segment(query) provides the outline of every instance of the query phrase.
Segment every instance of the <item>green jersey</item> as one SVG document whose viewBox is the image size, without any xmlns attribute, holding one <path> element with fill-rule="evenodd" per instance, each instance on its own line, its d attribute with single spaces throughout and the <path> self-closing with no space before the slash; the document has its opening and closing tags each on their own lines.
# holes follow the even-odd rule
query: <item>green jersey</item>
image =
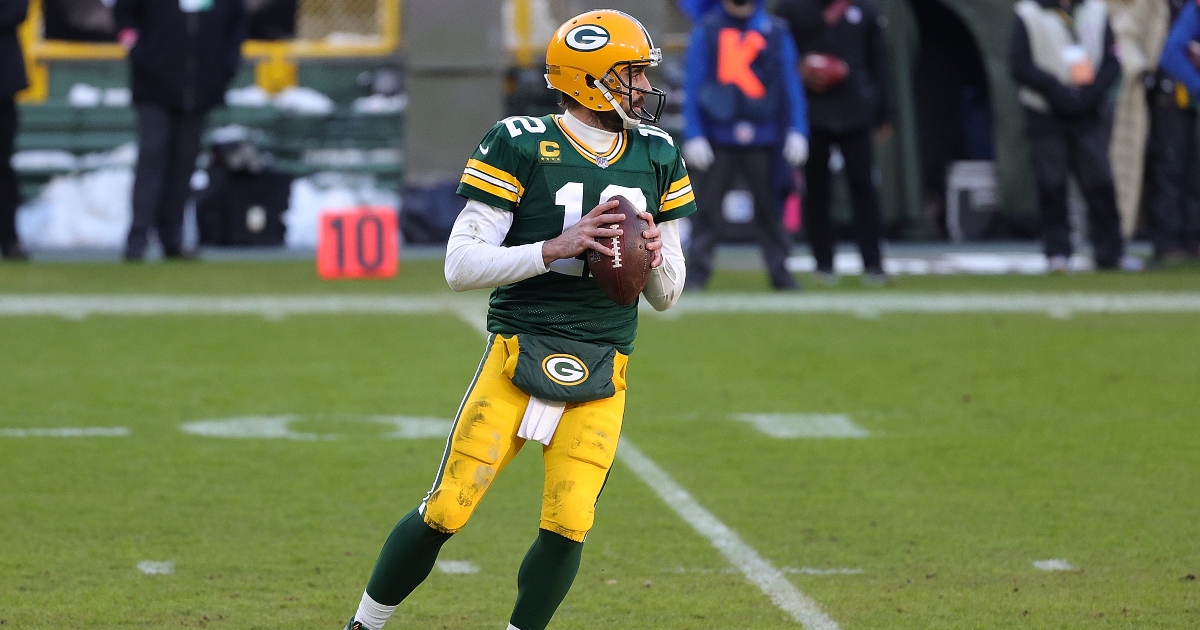
<svg viewBox="0 0 1200 630">
<path fill-rule="evenodd" d="M 518 246 L 555 238 L 599 204 L 619 194 L 654 216 L 656 224 L 690 215 L 696 208 L 688 176 L 680 152 L 669 135 L 657 127 L 643 125 L 619 133 L 613 147 L 605 154 L 592 153 L 563 126 L 560 116 L 512 117 L 499 122 L 489 131 L 468 163 L 457 189 L 458 194 L 514 214 L 512 224 L 503 245 Z M 622 307 L 609 299 L 590 276 L 583 258 L 551 262 L 548 273 L 496 288 L 490 299 L 488 331 L 501 334 L 539 334 L 610 346 L 625 354 L 631 353 L 637 325 L 637 303 Z"/>
</svg>

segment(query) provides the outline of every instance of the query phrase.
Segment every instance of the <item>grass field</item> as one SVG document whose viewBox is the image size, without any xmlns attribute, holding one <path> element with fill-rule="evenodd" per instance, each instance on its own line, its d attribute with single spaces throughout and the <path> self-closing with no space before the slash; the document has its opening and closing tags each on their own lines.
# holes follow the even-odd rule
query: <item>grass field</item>
<svg viewBox="0 0 1200 630">
<path fill-rule="evenodd" d="M 644 317 L 631 366 L 625 436 L 843 628 L 1195 628 L 1200 622 L 1200 313 L 952 314 L 887 313 L 871 319 L 831 313 L 747 313 Z M 383 439 L 394 428 L 374 416 L 450 419 L 482 351 L 484 338 L 469 320 L 444 313 L 275 316 L 206 315 L 0 316 L 0 628 L 339 628 L 353 611 L 385 535 L 428 490 L 445 438 Z M 626 466 L 618 461 L 600 504 L 580 575 L 551 628 L 778 629 L 801 628 Z M 305 263 L 101 264 L 0 265 L 0 302 L 13 295 L 446 295 L 438 261 L 406 262 L 399 278 L 381 282 L 320 283 Z M 515 593 L 515 571 L 536 530 L 541 487 L 539 454 L 528 447 L 493 488 L 471 524 L 444 548 L 442 559 L 471 562 L 477 573 L 434 572 L 387 627 L 499 630 L 506 622 Z M 814 294 L 901 296 L 910 293 L 1200 293 L 1200 270 L 1139 275 L 1089 274 L 1063 277 L 903 278 L 892 288 L 866 293 L 853 282 Z M 858 438 L 778 438 L 738 414 L 842 414 L 868 435 Z M 196 421 L 287 416 L 286 430 L 332 439 L 221 438 L 181 431 Z M 714 293 L 763 291 L 762 274 L 725 272 L 714 277 Z M 116 435 L 55 437 L 62 428 L 127 429 Z M 148 575 L 137 567 L 146 561 L 174 563 L 170 574 Z M 1042 571 L 1034 561 L 1065 559 L 1068 570 Z"/>
</svg>

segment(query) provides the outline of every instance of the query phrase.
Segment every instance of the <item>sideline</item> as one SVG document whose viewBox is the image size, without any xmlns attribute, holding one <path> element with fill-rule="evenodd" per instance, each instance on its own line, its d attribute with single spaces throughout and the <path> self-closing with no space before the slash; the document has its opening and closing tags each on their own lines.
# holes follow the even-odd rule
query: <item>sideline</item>
<svg viewBox="0 0 1200 630">
<path fill-rule="evenodd" d="M 1200 313 L 1200 292 L 1092 293 L 1029 293 L 915 293 L 798 295 L 722 293 L 684 296 L 674 308 L 661 315 L 644 304 L 641 310 L 644 315 L 673 318 L 695 314 L 744 313 L 837 313 L 871 317 L 887 313 L 1013 313 L 1044 314 L 1056 318 L 1069 317 L 1075 313 Z M 96 315 L 121 316 L 186 315 L 255 315 L 274 320 L 291 315 L 371 314 L 392 315 L 445 314 L 471 319 L 472 328 L 480 329 L 479 313 L 486 310 L 486 297 L 470 295 L 422 295 L 400 296 L 345 295 L 333 296 L 311 295 L 212 295 L 0 294 L 0 316 L 56 316 L 74 320 Z"/>
</svg>

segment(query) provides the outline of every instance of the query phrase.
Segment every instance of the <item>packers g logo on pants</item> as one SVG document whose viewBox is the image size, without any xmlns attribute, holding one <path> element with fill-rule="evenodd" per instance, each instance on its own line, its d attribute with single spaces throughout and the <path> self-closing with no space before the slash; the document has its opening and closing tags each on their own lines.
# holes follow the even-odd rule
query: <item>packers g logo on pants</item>
<svg viewBox="0 0 1200 630">
<path fill-rule="evenodd" d="M 551 381 L 564 386 L 574 386 L 586 381 L 589 375 L 588 369 L 578 358 L 568 354 L 553 354 L 546 357 L 542 363 L 543 372 Z"/>
</svg>

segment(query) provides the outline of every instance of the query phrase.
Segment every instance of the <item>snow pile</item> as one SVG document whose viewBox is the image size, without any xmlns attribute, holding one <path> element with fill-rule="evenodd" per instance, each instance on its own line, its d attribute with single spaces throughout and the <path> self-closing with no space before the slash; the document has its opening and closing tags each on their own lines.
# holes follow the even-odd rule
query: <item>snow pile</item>
<svg viewBox="0 0 1200 630">
<path fill-rule="evenodd" d="M 403 112 L 407 108 L 408 100 L 406 93 L 389 96 L 382 94 L 374 94 L 370 96 L 357 98 L 352 105 L 353 111 L 357 113 L 370 114 L 387 114 Z"/>
<path fill-rule="evenodd" d="M 138 154 L 138 149 L 136 143 L 130 142 L 118 146 L 110 151 L 88 153 L 79 158 L 78 168 L 85 170 L 107 168 L 132 168 L 136 166 Z"/>
<path fill-rule="evenodd" d="M 42 150 L 24 150 L 14 153 L 10 162 L 13 169 L 19 172 L 34 171 L 69 171 L 77 168 L 78 158 L 71 152 L 60 150 Z"/>
<path fill-rule="evenodd" d="M 306 87 L 293 86 L 285 89 L 274 97 L 273 104 L 278 109 L 299 114 L 314 115 L 328 115 L 334 111 L 334 103 L 332 99 L 319 91 Z"/>
<path fill-rule="evenodd" d="M 107 107 L 128 107 L 131 103 L 131 92 L 128 88 L 118 87 L 104 89 L 85 83 L 74 83 L 67 93 L 67 101 L 74 108 L 91 108 L 103 105 Z"/>
<path fill-rule="evenodd" d="M 17 227 L 21 241 L 37 249 L 96 248 L 123 248 L 132 217 L 131 197 L 134 174 L 132 163 L 136 161 L 136 148 L 129 144 L 106 154 L 93 154 L 79 159 L 78 166 L 86 164 L 95 169 L 53 177 L 36 198 L 22 206 L 17 215 Z M 289 208 L 282 218 L 287 227 L 286 242 L 287 247 L 312 248 L 316 246 L 319 214 L 324 210 L 369 206 L 400 207 L 398 192 L 379 185 L 374 176 L 328 172 L 323 172 L 294 180 L 291 186 Z M 193 179 L 193 188 L 203 188 L 204 174 L 198 170 Z"/>
<path fill-rule="evenodd" d="M 303 115 L 327 115 L 333 113 L 335 106 L 334 101 L 328 96 L 310 87 L 295 86 L 284 89 L 273 97 L 267 92 L 255 84 L 241 88 L 229 89 L 225 95 L 225 101 L 228 106 L 259 108 L 273 106 L 280 110 Z"/>
<path fill-rule="evenodd" d="M 137 145 L 131 142 L 121 145 L 110 151 L 90 153 L 80 156 L 61 150 L 25 150 L 16 152 L 11 159 L 13 169 L 20 172 L 90 170 L 108 168 L 135 167 L 137 159 Z"/>
<path fill-rule="evenodd" d="M 54 177 L 34 200 L 23 206 L 17 216 L 17 228 L 21 241 L 35 248 L 72 248 L 77 247 L 118 248 L 123 246 L 132 219 L 131 196 L 134 169 L 126 167 L 104 168 L 86 173 Z"/>
<path fill-rule="evenodd" d="M 225 104 L 235 107 L 262 108 L 272 106 L 278 110 L 301 115 L 311 115 L 322 116 L 332 114 L 336 107 L 333 99 L 319 91 L 308 87 L 298 86 L 289 87 L 273 96 L 256 85 L 228 90 L 225 95 Z M 396 114 L 406 110 L 408 103 L 407 94 L 386 95 L 380 93 L 355 99 L 351 105 L 352 112 L 363 114 Z"/>
<path fill-rule="evenodd" d="M 399 196 L 397 192 L 380 187 L 373 176 L 348 174 L 332 172 L 324 172 L 297 179 L 292 184 L 288 211 L 281 217 L 286 226 L 286 246 L 297 248 L 316 248 L 319 216 L 323 210 L 349 208 L 361 206 L 385 206 L 399 209 Z"/>
<path fill-rule="evenodd" d="M 225 95 L 225 103 L 230 106 L 245 107 L 267 107 L 270 103 L 270 95 L 260 87 L 256 85 L 251 85 L 241 88 L 228 89 Z"/>
</svg>

